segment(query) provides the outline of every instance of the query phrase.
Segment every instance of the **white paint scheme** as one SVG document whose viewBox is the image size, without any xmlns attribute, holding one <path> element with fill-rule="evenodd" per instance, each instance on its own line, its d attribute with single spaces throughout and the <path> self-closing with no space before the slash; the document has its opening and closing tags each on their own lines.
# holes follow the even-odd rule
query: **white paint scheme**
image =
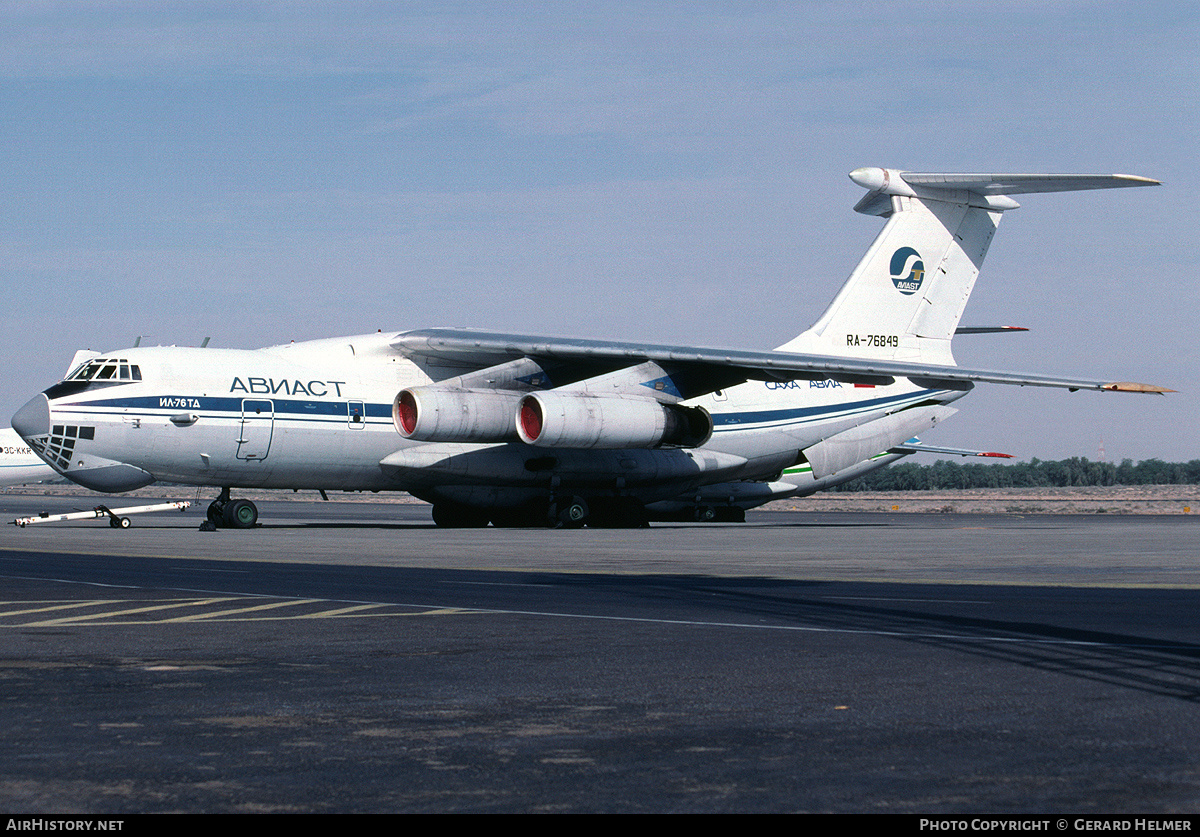
<svg viewBox="0 0 1200 837">
<path fill-rule="evenodd" d="M 3 427 L 0 431 L 0 485 L 17 485 L 34 483 L 58 479 L 59 475 L 37 455 L 25 441 L 13 429 Z"/>
<path fill-rule="evenodd" d="M 133 348 L 98 356 L 19 410 L 12 425 L 60 474 L 96 490 L 119 492 L 162 481 L 223 488 L 209 516 L 228 525 L 253 525 L 258 512 L 229 496 L 230 487 L 350 490 L 403 490 L 434 503 L 437 522 L 459 526 L 553 518 L 569 524 L 584 520 L 637 523 L 644 504 L 723 493 L 751 499 L 785 490 L 779 475 L 806 466 L 815 485 L 838 483 L 903 454 L 882 454 L 955 412 L 949 406 L 979 382 L 1160 393 L 1161 387 L 956 368 L 949 345 L 1002 212 L 1017 207 L 1006 193 L 1153 184 L 1123 175 L 933 175 L 860 168 L 850 177 L 871 190 L 855 209 L 888 218 L 885 228 L 815 326 L 773 352 L 636 344 L 438 329 L 327 339 L 250 351 L 175 347 Z M 554 437 L 574 446 L 540 446 L 512 440 L 539 435 L 518 407 L 531 395 L 547 409 L 556 404 Z M 692 436 L 664 433 L 662 421 L 691 422 Z M 696 447 L 659 447 L 663 437 L 696 439 Z"/>
</svg>

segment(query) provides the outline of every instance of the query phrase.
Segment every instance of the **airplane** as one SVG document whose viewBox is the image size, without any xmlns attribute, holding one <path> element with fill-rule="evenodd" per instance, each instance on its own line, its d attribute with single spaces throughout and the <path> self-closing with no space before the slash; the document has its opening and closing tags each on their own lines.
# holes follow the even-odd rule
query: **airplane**
<svg viewBox="0 0 1200 837">
<path fill-rule="evenodd" d="M 875 466 L 876 459 L 956 413 L 951 405 L 980 383 L 1144 393 L 1172 392 L 1157 385 L 958 368 L 950 344 L 1002 214 L 1020 206 L 1010 195 L 1157 185 L 1158 181 L 1130 175 L 948 174 L 861 167 L 848 176 L 868 192 L 853 209 L 887 220 L 867 252 L 816 324 L 773 351 L 651 344 L 436 328 L 324 339 L 249 350 L 159 346 L 89 354 L 59 382 L 32 398 L 13 416 L 12 426 L 56 473 L 96 491 L 119 494 L 160 481 L 220 489 L 206 512 L 210 527 L 251 528 L 259 522 L 255 503 L 233 495 L 234 488 L 403 491 L 430 503 L 437 526 L 645 526 L 655 503 L 710 497 L 770 497 L 808 483 L 826 485 Z"/>
<path fill-rule="evenodd" d="M 11 428 L 0 428 L 0 486 L 22 485 L 60 479 L 59 475 L 37 455 L 29 445 Z"/>
</svg>

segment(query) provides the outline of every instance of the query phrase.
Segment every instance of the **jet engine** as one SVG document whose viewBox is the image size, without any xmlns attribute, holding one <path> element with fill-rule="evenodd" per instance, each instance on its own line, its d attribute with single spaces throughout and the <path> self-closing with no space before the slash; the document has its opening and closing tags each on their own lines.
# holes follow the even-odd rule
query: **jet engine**
<svg viewBox="0 0 1200 837">
<path fill-rule="evenodd" d="M 700 447 L 712 436 L 713 424 L 710 414 L 702 408 L 667 404 L 644 398 L 549 391 L 526 395 L 521 399 L 515 427 L 522 441 L 540 447 L 603 449 L 678 447 Z"/>
<path fill-rule="evenodd" d="M 393 403 L 393 421 L 397 430 L 403 438 L 428 442 L 494 442 L 517 441 L 518 437 L 514 419 L 522 396 L 520 392 L 505 390 L 466 389 L 432 386 L 406 388 L 398 393 Z"/>
</svg>

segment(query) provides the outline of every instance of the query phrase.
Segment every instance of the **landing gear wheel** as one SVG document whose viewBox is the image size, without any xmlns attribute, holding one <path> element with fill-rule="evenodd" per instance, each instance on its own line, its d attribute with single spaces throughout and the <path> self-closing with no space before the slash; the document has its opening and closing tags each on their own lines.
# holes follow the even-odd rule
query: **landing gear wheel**
<svg viewBox="0 0 1200 837">
<path fill-rule="evenodd" d="M 220 526 L 223 522 L 223 513 L 225 504 L 218 500 L 214 500 L 208 505 L 206 519 L 215 526 Z"/>
<path fill-rule="evenodd" d="M 258 523 L 258 512 L 254 503 L 244 499 L 232 500 L 225 506 L 222 516 L 222 524 L 229 528 L 247 529 L 252 528 Z"/>
<path fill-rule="evenodd" d="M 582 497 L 574 497 L 557 499 L 550 505 L 550 525 L 560 528 L 580 528 L 586 523 L 589 512 L 588 505 Z"/>
<path fill-rule="evenodd" d="M 697 522 L 711 522 L 718 518 L 717 511 L 713 508 L 709 506 L 700 506 L 695 509 L 694 517 Z"/>
</svg>

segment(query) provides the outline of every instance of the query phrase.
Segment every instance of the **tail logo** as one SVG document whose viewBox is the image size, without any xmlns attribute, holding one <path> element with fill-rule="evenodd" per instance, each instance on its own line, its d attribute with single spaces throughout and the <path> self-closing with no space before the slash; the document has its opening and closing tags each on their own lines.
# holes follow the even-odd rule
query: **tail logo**
<svg viewBox="0 0 1200 837">
<path fill-rule="evenodd" d="M 922 259 L 915 249 L 908 247 L 902 247 L 897 249 L 891 258 L 890 265 L 891 279 L 896 288 L 904 295 L 911 295 L 919 289 L 923 280 L 925 269 Z"/>
</svg>

